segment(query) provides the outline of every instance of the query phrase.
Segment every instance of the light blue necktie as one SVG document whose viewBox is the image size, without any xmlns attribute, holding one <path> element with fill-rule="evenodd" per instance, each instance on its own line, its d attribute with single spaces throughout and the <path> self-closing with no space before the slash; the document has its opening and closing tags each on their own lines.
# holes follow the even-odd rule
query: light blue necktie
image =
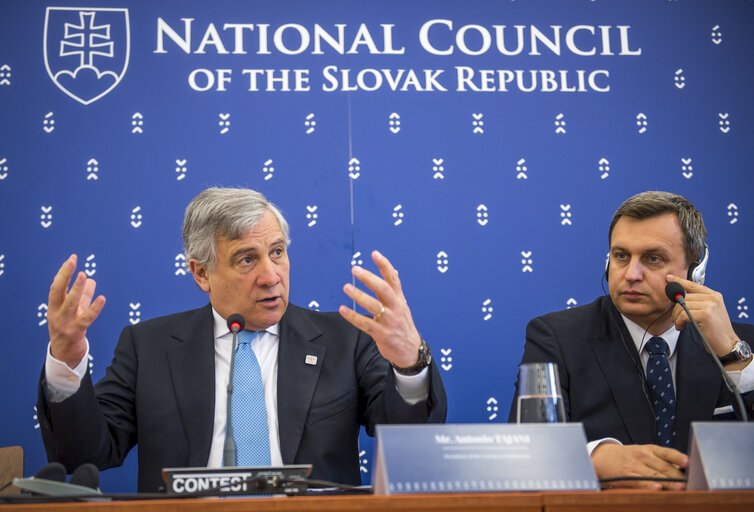
<svg viewBox="0 0 754 512">
<path fill-rule="evenodd" d="M 667 356 L 668 344 L 660 337 L 653 337 L 645 344 L 645 349 L 649 354 L 649 359 L 647 365 L 647 381 L 656 421 L 656 431 L 659 445 L 667 447 L 672 447 L 675 436 L 676 402 L 672 376 Z"/>
<path fill-rule="evenodd" d="M 252 341 L 257 337 L 257 333 L 245 330 L 238 333 L 238 346 L 236 350 L 233 377 L 233 389 L 231 399 L 231 418 L 235 443 L 237 451 L 237 466 L 270 466 L 270 458 L 269 435 L 263 385 L 260 366 L 251 345 Z"/>
</svg>

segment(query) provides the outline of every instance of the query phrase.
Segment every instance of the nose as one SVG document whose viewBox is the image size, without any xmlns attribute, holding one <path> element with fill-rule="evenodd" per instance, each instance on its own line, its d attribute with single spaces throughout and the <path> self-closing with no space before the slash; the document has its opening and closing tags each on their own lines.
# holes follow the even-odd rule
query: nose
<svg viewBox="0 0 754 512">
<path fill-rule="evenodd" d="M 257 283 L 261 286 L 270 287 L 276 285 L 280 281 L 280 277 L 277 271 L 277 266 L 270 258 L 264 257 L 259 260 L 257 264 L 258 275 L 257 276 Z"/>
<path fill-rule="evenodd" d="M 624 276 L 626 280 L 631 281 L 639 281 L 643 279 L 643 267 L 640 260 L 637 258 L 632 258 L 626 266 Z"/>
</svg>

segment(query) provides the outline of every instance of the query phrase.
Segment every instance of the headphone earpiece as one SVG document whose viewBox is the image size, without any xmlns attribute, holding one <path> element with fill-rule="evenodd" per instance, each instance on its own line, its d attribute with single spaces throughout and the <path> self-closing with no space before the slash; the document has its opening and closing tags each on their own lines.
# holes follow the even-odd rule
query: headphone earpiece
<svg viewBox="0 0 754 512">
<path fill-rule="evenodd" d="M 700 261 L 691 265 L 688 270 L 687 279 L 701 285 L 703 285 L 705 281 L 706 271 L 707 266 L 709 257 L 709 250 L 706 243 L 704 247 L 704 252 Z"/>
</svg>

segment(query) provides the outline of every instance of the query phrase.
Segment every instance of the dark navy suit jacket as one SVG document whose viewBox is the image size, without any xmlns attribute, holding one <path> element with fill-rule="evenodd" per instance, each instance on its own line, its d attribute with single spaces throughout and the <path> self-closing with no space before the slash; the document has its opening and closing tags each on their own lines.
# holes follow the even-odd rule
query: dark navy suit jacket
<svg viewBox="0 0 754 512">
<path fill-rule="evenodd" d="M 656 443 L 653 413 L 645 387 L 645 379 L 638 352 L 621 316 L 608 296 L 602 296 L 590 304 L 537 317 L 527 325 L 523 362 L 555 362 L 558 366 L 566 413 L 570 421 L 583 423 L 588 441 L 609 437 L 615 438 L 625 444 L 643 444 Z M 717 367 L 690 325 L 682 331 L 677 344 L 676 379 L 677 414 L 675 448 L 686 453 L 688 448 L 691 421 L 712 421 L 714 409 L 734 403 Z M 734 329 L 741 339 L 751 342 L 754 338 L 754 325 L 733 323 Z M 509 422 L 516 420 L 518 383 L 509 416 Z M 754 393 L 749 392 L 744 397 L 750 418 L 754 402 Z"/>
<path fill-rule="evenodd" d="M 95 386 L 87 373 L 77 393 L 60 403 L 48 403 L 43 392 L 43 372 L 38 395 L 40 426 L 49 461 L 62 462 L 69 471 L 88 461 L 102 469 L 120 465 L 133 445 L 138 445 L 139 461 L 138 491 L 155 491 L 162 483 L 161 468 L 207 465 L 214 422 L 215 353 L 212 310 L 208 307 L 165 316 L 124 328 L 105 376 Z M 430 392 L 428 400 L 412 406 L 405 403 L 395 388 L 394 373 L 370 337 L 349 324 L 336 313 L 320 313 L 290 305 L 280 322 L 277 393 L 280 445 L 284 464 L 312 463 L 312 478 L 359 485 L 358 432 L 362 424 L 371 436 L 377 423 L 445 422 L 447 408 L 446 397 L 438 368 L 433 362 L 430 368 Z M 305 364 L 306 355 L 316 355 L 317 365 Z"/>
</svg>

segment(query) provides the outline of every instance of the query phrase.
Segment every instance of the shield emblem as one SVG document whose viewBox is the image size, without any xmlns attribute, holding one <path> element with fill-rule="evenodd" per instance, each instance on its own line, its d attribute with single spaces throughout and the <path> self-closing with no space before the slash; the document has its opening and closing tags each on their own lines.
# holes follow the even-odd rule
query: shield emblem
<svg viewBox="0 0 754 512">
<path fill-rule="evenodd" d="M 87 105 L 103 97 L 116 87 L 123 77 L 128 66 L 130 49 L 130 30 L 128 9 L 120 8 L 84 8 L 48 7 L 46 11 L 43 48 L 46 69 L 53 82 L 66 94 L 83 104 Z"/>
</svg>

